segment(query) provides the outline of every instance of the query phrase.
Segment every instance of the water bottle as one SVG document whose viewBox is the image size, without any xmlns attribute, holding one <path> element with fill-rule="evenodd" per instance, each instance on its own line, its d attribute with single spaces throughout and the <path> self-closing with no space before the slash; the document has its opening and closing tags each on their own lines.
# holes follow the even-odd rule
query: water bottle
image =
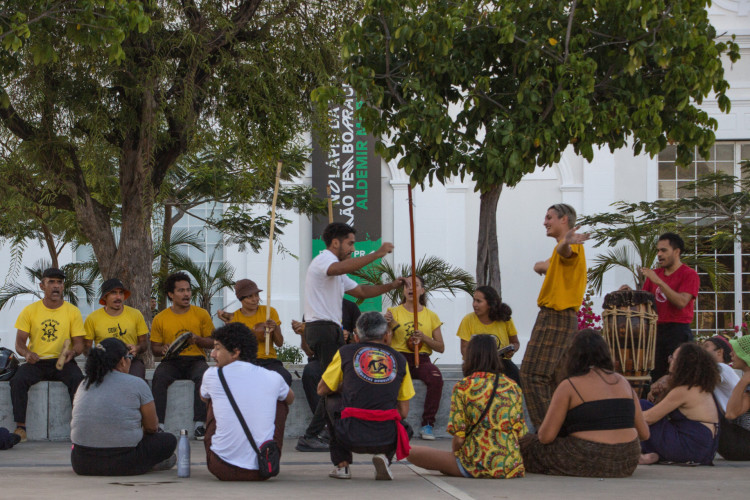
<svg viewBox="0 0 750 500">
<path fill-rule="evenodd" d="M 186 429 L 182 429 L 180 432 L 180 437 L 177 450 L 177 475 L 181 478 L 186 478 L 190 477 L 190 445 Z"/>
</svg>

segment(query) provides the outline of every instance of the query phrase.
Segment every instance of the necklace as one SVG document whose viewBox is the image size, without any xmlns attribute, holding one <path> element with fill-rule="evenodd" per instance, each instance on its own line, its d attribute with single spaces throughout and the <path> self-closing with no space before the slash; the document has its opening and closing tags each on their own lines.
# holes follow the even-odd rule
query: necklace
<svg viewBox="0 0 750 500">
<path fill-rule="evenodd" d="M 615 378 L 614 382 L 611 382 L 607 381 L 601 373 L 598 373 L 601 371 L 608 375 L 612 375 L 616 372 L 601 369 L 596 367 L 592 366 L 591 365 L 590 370 L 591 371 L 592 371 L 598 375 L 600 379 L 608 385 L 617 385 L 619 381 L 619 379 Z"/>
</svg>

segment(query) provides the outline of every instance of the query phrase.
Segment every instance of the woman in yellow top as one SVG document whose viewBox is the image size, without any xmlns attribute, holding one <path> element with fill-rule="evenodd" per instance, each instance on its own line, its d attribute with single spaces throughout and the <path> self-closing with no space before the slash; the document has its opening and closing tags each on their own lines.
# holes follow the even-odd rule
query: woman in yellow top
<svg viewBox="0 0 750 500">
<path fill-rule="evenodd" d="M 520 376 L 518 368 L 510 359 L 520 348 L 520 343 L 517 336 L 517 331 L 511 317 L 512 311 L 509 305 L 502 302 L 498 293 L 495 289 L 489 286 L 479 286 L 473 294 L 473 306 L 474 312 L 465 316 L 458 327 L 457 335 L 461 340 L 461 349 L 462 357 L 465 357 L 467 345 L 474 335 L 488 334 L 494 336 L 497 341 L 497 349 L 513 344 L 514 350 L 505 354 L 504 365 L 504 373 L 514 381 L 520 384 Z"/>
<path fill-rule="evenodd" d="M 285 369 L 282 362 L 278 360 L 275 346 L 282 346 L 284 341 L 280 327 L 281 323 L 277 311 L 270 306 L 270 319 L 266 320 L 267 306 L 260 305 L 260 290 L 254 281 L 247 279 L 243 279 L 235 282 L 235 293 L 242 306 L 233 313 L 228 313 L 222 310 L 218 311 L 217 315 L 224 323 L 237 322 L 245 324 L 255 335 L 258 342 L 258 352 L 255 364 L 278 373 L 283 377 L 287 384 L 291 387 L 292 379 L 291 374 Z M 265 352 L 265 333 L 267 329 L 272 330 L 268 356 Z"/>
<path fill-rule="evenodd" d="M 428 440 L 435 440 L 433 428 L 442 393 L 443 380 L 441 372 L 430 360 L 430 355 L 433 351 L 444 352 L 444 343 L 440 327 L 442 323 L 436 313 L 426 308 L 426 301 L 423 278 L 416 276 L 416 290 L 412 290 L 412 277 L 407 278 L 404 288 L 405 300 L 401 305 L 388 309 L 385 316 L 393 335 L 391 347 L 403 354 L 407 360 L 411 377 L 423 381 L 427 388 L 421 425 L 421 438 Z M 413 300 L 415 292 L 419 303 L 418 308 L 418 327 L 414 328 L 414 317 Z M 415 366 L 414 346 L 419 344 L 419 368 Z"/>
</svg>

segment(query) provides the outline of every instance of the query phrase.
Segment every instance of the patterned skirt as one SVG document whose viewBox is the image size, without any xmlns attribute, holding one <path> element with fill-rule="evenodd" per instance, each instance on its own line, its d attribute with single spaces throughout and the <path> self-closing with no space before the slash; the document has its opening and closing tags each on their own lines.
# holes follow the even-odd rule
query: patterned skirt
<svg viewBox="0 0 750 500">
<path fill-rule="evenodd" d="M 614 478 L 631 476 L 637 467 L 641 451 L 638 439 L 626 443 L 616 444 L 606 444 L 589 441 L 570 436 L 566 437 L 559 437 L 549 444 L 540 443 L 536 434 L 529 434 L 520 439 L 521 451 L 526 471 L 532 473 L 585 477 Z"/>
</svg>

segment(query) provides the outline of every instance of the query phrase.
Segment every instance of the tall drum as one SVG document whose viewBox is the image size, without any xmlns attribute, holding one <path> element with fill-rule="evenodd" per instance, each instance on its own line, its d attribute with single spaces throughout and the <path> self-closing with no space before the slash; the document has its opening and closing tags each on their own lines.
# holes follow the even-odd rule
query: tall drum
<svg viewBox="0 0 750 500">
<path fill-rule="evenodd" d="M 624 290 L 610 293 L 605 296 L 603 303 L 603 334 L 609 346 L 616 371 L 620 373 L 634 385 L 639 385 L 650 380 L 649 372 L 654 368 L 657 318 L 654 295 L 648 292 L 636 290 Z"/>
</svg>

